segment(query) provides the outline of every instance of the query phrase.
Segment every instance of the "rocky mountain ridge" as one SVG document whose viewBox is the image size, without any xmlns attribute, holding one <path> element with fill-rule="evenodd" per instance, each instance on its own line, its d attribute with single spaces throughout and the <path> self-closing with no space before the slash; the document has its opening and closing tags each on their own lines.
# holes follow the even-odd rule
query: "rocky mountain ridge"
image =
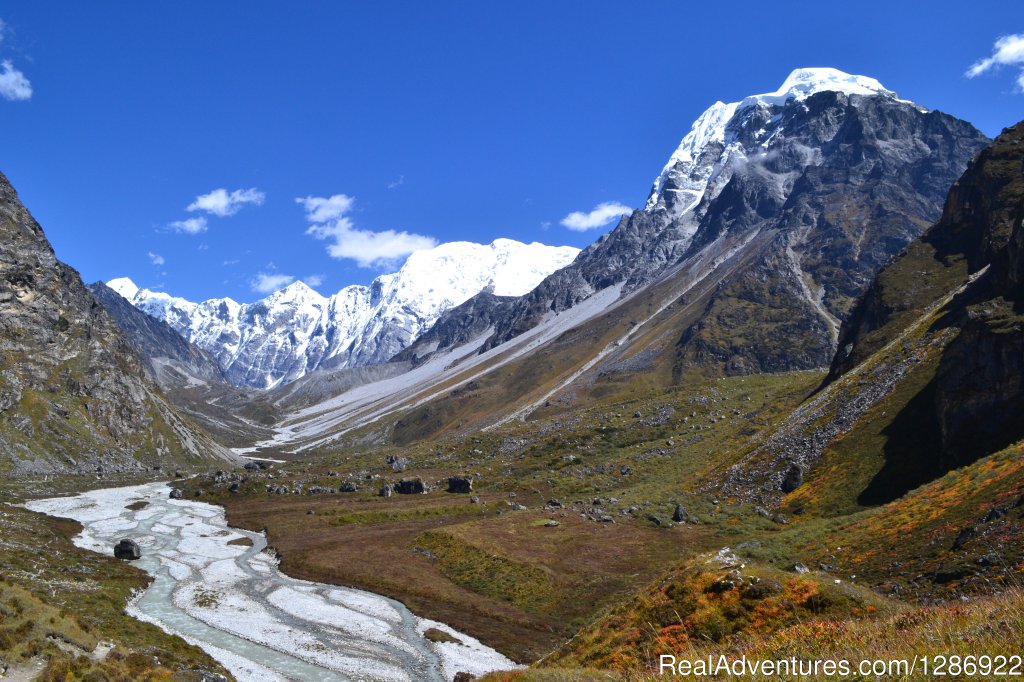
<svg viewBox="0 0 1024 682">
<path fill-rule="evenodd" d="M 176 412 L 146 375 L 141 362 L 113 320 L 88 292 L 77 272 L 57 259 L 40 226 L 22 204 L 8 180 L 0 174 L 0 470 L 14 476 L 34 474 L 136 472 L 185 464 L 209 464 L 231 458 L 229 454 Z"/>
<path fill-rule="evenodd" d="M 240 304 L 226 298 L 195 303 L 163 293 L 141 289 L 126 278 L 112 280 L 107 284 L 136 307 L 171 326 L 186 339 L 214 356 L 230 381 L 238 385 L 268 388 L 293 381 L 318 368 L 359 367 L 387 362 L 431 327 L 441 314 L 481 292 L 489 296 L 505 297 L 523 295 L 550 273 L 572 262 L 579 250 L 499 239 L 488 245 L 454 242 L 412 254 L 398 272 L 377 277 L 370 286 L 348 286 L 329 298 L 322 296 L 299 280 L 253 304 Z"/>
<path fill-rule="evenodd" d="M 715 291 L 700 302 L 702 309 L 679 335 L 674 351 L 676 375 L 695 369 L 712 372 L 747 373 L 827 366 L 834 352 L 839 325 L 880 267 L 938 217 L 947 189 L 988 139 L 970 124 L 900 99 L 873 79 L 828 69 L 798 69 L 773 93 L 752 96 L 732 104 L 717 103 L 700 116 L 656 180 L 645 209 L 636 211 L 580 254 L 573 264 L 551 275 L 534 290 L 506 305 L 496 317 L 492 305 L 466 306 L 487 311 L 494 330 L 481 348 L 485 352 L 535 326 L 552 313 L 570 308 L 601 290 L 620 284 L 625 296 L 706 255 L 710 246 L 719 252 L 755 241 L 757 252 L 745 267 L 715 283 Z M 492 326 L 452 320 L 454 310 L 441 317 L 436 328 L 450 330 L 444 339 L 426 333 L 405 355 L 424 358 L 432 352 L 469 341 L 470 335 Z"/>
</svg>

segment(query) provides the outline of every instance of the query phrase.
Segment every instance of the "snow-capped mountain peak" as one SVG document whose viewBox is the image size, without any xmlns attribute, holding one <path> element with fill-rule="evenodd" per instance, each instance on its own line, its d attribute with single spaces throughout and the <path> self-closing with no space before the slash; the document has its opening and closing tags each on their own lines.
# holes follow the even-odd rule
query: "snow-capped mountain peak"
<svg viewBox="0 0 1024 682">
<path fill-rule="evenodd" d="M 821 67 L 819 68 L 800 68 L 793 70 L 777 91 L 773 92 L 749 96 L 740 102 L 740 108 L 756 104 L 771 105 L 780 105 L 793 98 L 801 100 L 819 92 L 828 91 L 842 92 L 849 95 L 861 95 L 865 96 L 880 95 L 895 97 L 897 94 L 887 89 L 876 79 L 864 76 L 849 74 L 834 68 Z"/>
<path fill-rule="evenodd" d="M 180 334 L 214 356 L 232 382 L 264 388 L 295 380 L 329 360 L 332 366 L 359 366 L 386 362 L 430 328 L 441 314 L 485 290 L 500 296 L 524 295 L 550 274 L 573 261 L 579 250 L 572 247 L 553 247 L 537 243 L 527 244 L 500 238 L 487 245 L 456 241 L 412 253 L 398 272 L 379 276 L 369 286 L 349 285 L 328 299 L 298 280 L 254 303 L 239 304 L 228 298 L 211 299 L 200 303 L 140 288 L 127 278 L 112 279 L 107 285 L 146 313 L 170 324 Z"/>
<path fill-rule="evenodd" d="M 862 96 L 881 96 L 897 100 L 896 93 L 884 87 L 878 80 L 866 76 L 854 75 L 832 68 L 820 67 L 794 69 L 776 91 L 748 96 L 738 102 L 729 103 L 717 102 L 707 109 L 694 123 L 655 180 L 645 208 L 648 212 L 660 206 L 667 208 L 675 215 L 681 216 L 697 207 L 721 170 L 726 167 L 739 149 L 735 143 L 734 130 L 742 118 L 751 116 L 754 110 L 771 110 L 785 105 L 792 100 L 802 101 L 817 93 L 830 91 Z M 765 140 L 770 139 L 771 131 L 768 124 L 763 130 Z M 778 119 L 766 116 L 770 123 L 778 123 Z M 672 197 L 665 197 L 666 192 L 671 193 Z"/>
<path fill-rule="evenodd" d="M 107 282 L 107 286 L 123 297 L 130 300 L 139 292 L 139 287 L 129 278 L 124 277 L 113 279 Z"/>
<path fill-rule="evenodd" d="M 270 294 L 267 298 L 269 299 L 285 301 L 312 301 L 325 303 L 328 300 L 299 279 Z"/>
</svg>

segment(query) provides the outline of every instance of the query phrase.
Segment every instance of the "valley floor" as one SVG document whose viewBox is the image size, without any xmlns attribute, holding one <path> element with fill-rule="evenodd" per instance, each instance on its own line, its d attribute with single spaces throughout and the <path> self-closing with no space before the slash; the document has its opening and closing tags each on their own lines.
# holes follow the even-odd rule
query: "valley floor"
<svg viewBox="0 0 1024 682">
<path fill-rule="evenodd" d="M 395 447 L 349 445 L 259 472 L 191 481 L 186 494 L 225 505 L 231 524 L 266 532 L 289 576 L 363 588 L 399 599 L 419 615 L 449 623 L 532 668 L 522 679 L 601 679 L 568 671 L 602 670 L 632 678 L 650 673 L 659 652 L 802 651 L 824 636 L 852 658 L 864 642 L 892 636 L 894 623 L 975 623 L 1019 597 L 977 598 L 1015 585 L 1023 527 L 1013 507 L 1024 480 L 1022 449 L 1018 445 L 957 470 L 882 506 L 856 503 L 858 489 L 829 491 L 831 466 L 820 469 L 770 513 L 745 498 L 726 495 L 715 485 L 821 385 L 820 372 L 703 380 L 669 391 L 653 390 L 584 408 L 549 405 L 524 423 L 513 422 L 493 431 Z M 380 497 L 380 488 L 406 477 L 424 480 L 428 493 Z M 860 463 L 850 486 L 869 481 L 887 464 L 877 456 Z M 472 493 L 445 492 L 450 475 L 472 479 Z M 707 566 L 702 563 L 727 547 L 739 563 Z M 734 569 L 744 578 L 730 587 L 713 587 Z M 974 528 L 971 542 L 953 547 L 964 527 Z M 972 651 L 983 652 L 990 633 L 981 632 Z M 910 636 L 901 644 L 909 653 L 915 646 Z M 751 588 L 751 575 L 769 587 Z M 920 611 L 927 604 L 958 604 Z M 937 644 L 918 653 L 940 652 Z"/>
</svg>

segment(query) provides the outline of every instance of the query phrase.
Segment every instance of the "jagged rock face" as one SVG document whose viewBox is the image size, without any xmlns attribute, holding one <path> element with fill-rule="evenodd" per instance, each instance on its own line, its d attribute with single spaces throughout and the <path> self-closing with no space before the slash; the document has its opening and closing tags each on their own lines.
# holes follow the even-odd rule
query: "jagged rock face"
<svg viewBox="0 0 1024 682">
<path fill-rule="evenodd" d="M 150 377 L 166 390 L 180 385 L 183 379 L 187 385 L 190 377 L 195 380 L 217 383 L 228 382 L 216 361 L 210 354 L 186 340 L 168 324 L 145 313 L 132 305 L 124 298 L 101 282 L 88 285 L 89 291 L 117 323 L 132 347 L 145 364 Z"/>
<path fill-rule="evenodd" d="M 947 347 L 935 379 L 935 407 L 945 454 L 964 463 L 1024 438 L 1024 312 L 1024 128 L 1024 121 L 1004 131 L 978 158 L 958 184 L 955 210 L 970 222 L 960 223 L 969 239 L 979 247 L 970 264 L 982 267 L 987 257 L 991 269 L 976 284 L 972 305 L 967 305 L 959 319 L 960 335 Z"/>
<path fill-rule="evenodd" d="M 1021 285 L 1021 264 L 1024 259 L 1024 122 L 1007 129 L 977 157 L 951 190 L 941 220 L 880 273 L 842 331 L 842 345 L 832 366 L 831 379 L 838 378 L 897 336 L 905 328 L 900 322 L 917 317 L 972 273 L 979 278 L 948 305 L 940 327 L 956 336 L 944 348 L 934 379 L 921 391 L 924 419 L 937 426 L 940 436 L 932 458 L 941 457 L 949 468 L 965 465 L 1024 437 L 1024 327 L 1024 289 Z"/>
<path fill-rule="evenodd" d="M 57 260 L 44 234 L 5 177 L 0 174 L 0 468 L 15 475 L 56 472 L 96 473 L 97 469 L 130 471 L 189 460 L 199 461 L 223 452 L 179 419 L 147 379 L 140 362 L 112 319 L 88 292 L 76 271 Z"/>
<path fill-rule="evenodd" d="M 1019 146 L 1024 143 L 1024 128 L 1019 124 L 1006 130 L 995 142 L 980 153 L 949 191 L 940 220 L 876 279 L 860 301 L 841 330 L 839 349 L 832 366 L 831 378 L 842 374 L 875 352 L 890 337 L 883 329 L 903 312 L 922 308 L 946 290 L 928 286 L 928 278 L 917 276 L 913 283 L 901 281 L 915 276 L 901 277 L 903 271 L 915 268 L 914 259 L 926 256 L 925 264 L 935 271 L 963 269 L 965 274 L 973 273 L 990 264 L 998 270 L 1002 288 L 1008 290 L 1020 283 L 1020 262 L 1016 259 L 1021 252 L 1019 230 L 1015 248 L 1006 249 L 1017 226 L 1021 223 L 1020 204 L 1024 197 L 1021 178 L 1024 173 Z"/>
<path fill-rule="evenodd" d="M 739 373 L 827 366 L 834 352 L 839 324 L 880 267 L 938 217 L 947 190 L 987 139 L 970 124 L 901 100 L 872 79 L 824 69 L 796 70 L 777 92 L 749 97 L 739 103 L 713 105 L 695 124 L 656 181 L 646 208 L 622 219 L 617 227 L 579 255 L 577 260 L 510 305 L 484 348 L 491 348 L 535 326 L 549 313 L 569 308 L 602 288 L 622 283 L 624 295 L 670 274 L 673 267 L 693 259 L 715 243 L 733 248 L 757 237 L 758 254 L 744 272 L 721 280 L 698 323 L 682 331 L 676 349 L 678 374 L 690 366 Z"/>
<path fill-rule="evenodd" d="M 140 309 L 170 325 L 185 338 L 212 354 L 233 384 L 267 388 L 293 381 L 316 369 L 358 367 L 384 363 L 411 344 L 445 312 L 476 294 L 513 296 L 525 293 L 552 272 L 570 263 L 579 251 L 575 248 L 528 244 L 502 239 L 485 246 L 458 241 L 412 254 L 399 272 L 378 277 L 369 287 L 349 286 L 327 299 L 299 281 L 253 304 L 239 304 L 229 299 L 213 299 L 198 304 L 164 294 L 140 289 L 128 280 L 111 280 L 110 286 Z"/>
</svg>

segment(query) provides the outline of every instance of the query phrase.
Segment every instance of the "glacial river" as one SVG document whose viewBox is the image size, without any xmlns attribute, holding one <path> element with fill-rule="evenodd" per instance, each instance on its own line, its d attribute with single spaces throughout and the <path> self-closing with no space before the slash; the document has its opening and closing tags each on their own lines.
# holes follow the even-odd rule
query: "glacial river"
<svg viewBox="0 0 1024 682">
<path fill-rule="evenodd" d="M 77 546 L 109 555 L 118 540 L 129 537 L 140 545 L 143 557 L 134 563 L 154 577 L 152 585 L 129 605 L 126 612 L 200 646 L 243 682 L 364 680 L 449 682 L 459 670 L 478 675 L 491 671 L 516 668 L 515 663 L 480 642 L 445 625 L 415 616 L 402 604 L 374 593 L 293 579 L 281 573 L 261 534 L 228 527 L 222 507 L 194 501 L 169 499 L 170 487 L 163 482 L 137 486 L 90 491 L 81 495 L 32 501 L 26 505 L 31 510 L 78 521 L 85 529 L 73 540 Z M 422 636 L 429 627 L 444 630 L 461 643 L 433 643 Z"/>
</svg>

